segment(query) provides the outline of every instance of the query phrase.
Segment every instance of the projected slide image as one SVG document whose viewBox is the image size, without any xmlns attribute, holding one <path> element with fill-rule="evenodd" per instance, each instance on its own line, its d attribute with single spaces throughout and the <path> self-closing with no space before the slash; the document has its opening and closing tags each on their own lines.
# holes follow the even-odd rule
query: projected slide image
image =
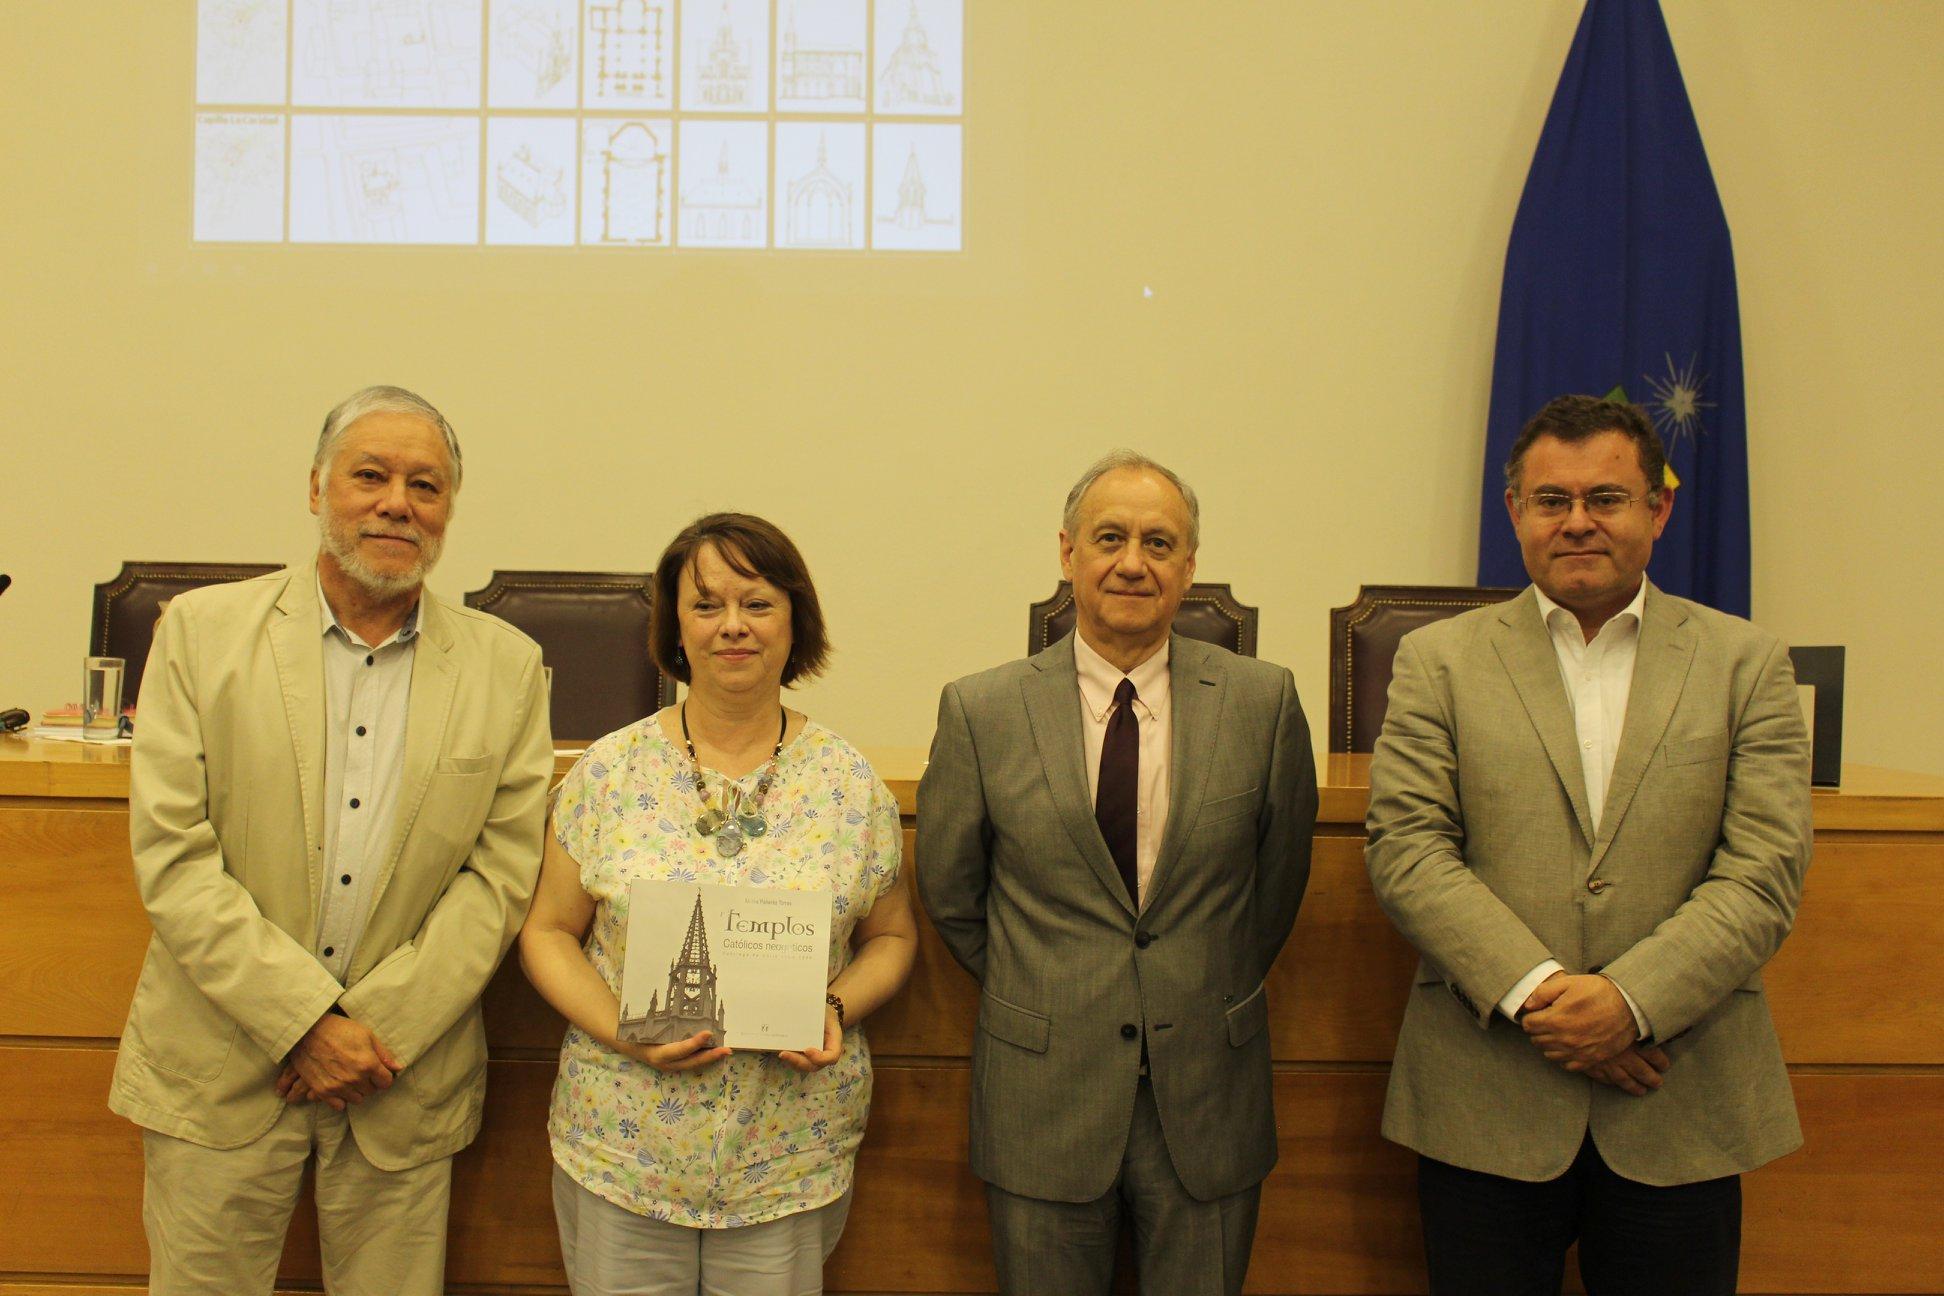
<svg viewBox="0 0 1944 1296">
<path fill-rule="evenodd" d="M 228 242 L 277 242 L 283 238 L 285 120 L 281 115 L 204 113 L 197 117 L 195 149 L 196 154 L 194 236 L 199 241 Z"/>
<path fill-rule="evenodd" d="M 494 107 L 575 109 L 578 104 L 578 61 L 580 0 L 492 0 L 489 45 L 489 103 Z"/>
<path fill-rule="evenodd" d="M 700 112 L 757 112 L 768 108 L 769 0 L 694 0 L 682 10 L 682 38 L 681 99 L 683 110 Z"/>
<path fill-rule="evenodd" d="M 494 117 L 488 120 L 486 243 L 508 245 L 570 245 L 574 242 L 575 124 L 571 119 Z"/>
<path fill-rule="evenodd" d="M 776 246 L 805 249 L 851 249 L 864 247 L 864 222 L 868 199 L 864 186 L 865 128 L 862 123 L 828 122 L 787 122 L 776 126 Z"/>
<path fill-rule="evenodd" d="M 477 108 L 480 102 L 481 66 L 481 0 L 293 0 L 292 103 L 305 106 Z"/>
<path fill-rule="evenodd" d="M 192 230 L 195 242 L 834 250 L 963 251 L 965 0 L 198 0 Z"/>
<path fill-rule="evenodd" d="M 678 204 L 678 243 L 685 246 L 716 247 L 765 247 L 768 239 L 767 183 L 768 167 L 768 130 L 763 122 L 690 121 L 680 124 Z"/>
<path fill-rule="evenodd" d="M 777 106 L 780 111 L 821 113 L 862 112 L 867 108 L 868 71 L 866 63 L 867 30 L 865 0 L 779 0 L 776 70 Z"/>
<path fill-rule="evenodd" d="M 873 223 L 871 237 L 873 247 L 886 249 L 956 251 L 961 247 L 960 200 L 962 165 L 961 129 L 955 125 L 878 124 L 873 127 Z"/>
<path fill-rule="evenodd" d="M 282 104 L 286 97 L 286 0 L 198 0 L 197 100 L 209 104 Z"/>
<path fill-rule="evenodd" d="M 963 13 L 961 0 L 879 0 L 876 9 L 876 107 L 881 113 L 955 115 L 963 110 Z"/>
<path fill-rule="evenodd" d="M 584 106 L 590 108 L 672 108 L 674 16 L 673 0 L 585 0 L 583 42 Z"/>
<path fill-rule="evenodd" d="M 671 124 L 668 120 L 589 120 L 582 125 L 581 243 L 585 245 L 664 245 L 670 243 Z"/>
<path fill-rule="evenodd" d="M 479 126 L 476 118 L 300 115 L 292 119 L 290 239 L 294 242 L 440 244 L 478 243 Z"/>
</svg>

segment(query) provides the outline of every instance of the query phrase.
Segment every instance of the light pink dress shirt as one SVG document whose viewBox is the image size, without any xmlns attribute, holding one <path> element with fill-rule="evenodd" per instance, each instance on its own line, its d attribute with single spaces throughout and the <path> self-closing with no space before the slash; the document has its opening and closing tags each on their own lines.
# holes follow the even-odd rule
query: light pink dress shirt
<svg viewBox="0 0 1944 1296">
<path fill-rule="evenodd" d="M 1075 654 L 1081 700 L 1082 732 L 1090 798 L 1097 799 L 1100 761 L 1108 721 L 1114 709 L 1114 696 L 1122 678 L 1131 679 L 1137 694 L 1132 704 L 1139 725 L 1139 762 L 1137 816 L 1137 874 L 1140 897 L 1144 902 L 1159 850 L 1169 808 L 1171 741 L 1169 646 L 1165 641 L 1156 652 L 1125 674 L 1090 647 L 1082 634 L 1075 633 Z"/>
</svg>

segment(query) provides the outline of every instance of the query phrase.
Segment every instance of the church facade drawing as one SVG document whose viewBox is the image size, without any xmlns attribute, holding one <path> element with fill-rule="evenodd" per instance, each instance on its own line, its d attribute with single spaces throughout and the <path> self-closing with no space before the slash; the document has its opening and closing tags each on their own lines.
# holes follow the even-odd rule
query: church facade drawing
<svg viewBox="0 0 1944 1296">
<path fill-rule="evenodd" d="M 727 1010 L 718 990 L 718 968 L 710 957 L 702 896 L 698 890 L 687 930 L 677 955 L 671 960 L 664 990 L 654 991 L 646 1008 L 624 1003 L 621 1007 L 617 1031 L 623 1039 L 654 1044 L 675 1043 L 707 1030 L 718 1044 L 724 1037 Z"/>
<path fill-rule="evenodd" d="M 862 29 L 855 32 L 855 44 L 799 37 L 796 3 L 791 2 L 778 40 L 777 93 L 779 102 L 797 101 L 809 104 L 828 103 L 854 103 L 861 106 L 865 98 L 866 72 Z"/>
<path fill-rule="evenodd" d="M 946 78 L 939 53 L 933 46 L 930 34 L 921 16 L 917 0 L 910 0 L 908 14 L 901 37 L 879 73 L 878 100 L 881 109 L 889 111 L 935 111 L 955 107 L 958 98 Z"/>
<path fill-rule="evenodd" d="M 713 154 L 713 161 L 697 166 L 690 162 L 692 149 L 699 162 L 708 143 L 691 136 L 692 126 L 685 126 L 682 141 L 683 171 L 679 201 L 678 239 L 682 244 L 697 246 L 762 246 L 766 239 L 766 195 L 762 183 L 738 172 L 729 137 L 722 137 Z M 744 124 L 735 124 L 727 129 L 738 129 Z"/>
<path fill-rule="evenodd" d="M 697 69 L 699 102 L 708 107 L 733 108 L 750 104 L 752 67 L 750 43 L 739 34 L 726 0 L 720 11 L 714 33 Z"/>
<path fill-rule="evenodd" d="M 835 173 L 829 166 L 827 139 L 820 135 L 814 167 L 789 181 L 786 205 L 786 241 L 790 246 L 806 248 L 839 248 L 852 246 L 853 206 L 856 200 L 855 186 Z"/>
</svg>

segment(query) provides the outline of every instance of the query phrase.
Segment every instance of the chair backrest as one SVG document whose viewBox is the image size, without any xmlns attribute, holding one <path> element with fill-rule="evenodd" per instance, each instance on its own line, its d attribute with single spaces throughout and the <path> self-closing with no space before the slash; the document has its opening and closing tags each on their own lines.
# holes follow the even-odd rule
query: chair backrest
<svg viewBox="0 0 1944 1296">
<path fill-rule="evenodd" d="M 1245 656 L 1256 656 L 1258 609 L 1238 603 L 1227 583 L 1197 583 L 1190 586 L 1176 614 L 1172 630 L 1182 636 L 1208 642 Z M 1030 606 L 1028 655 L 1037 653 L 1073 630 L 1076 620 L 1071 583 L 1062 579 L 1051 597 Z"/>
<path fill-rule="evenodd" d="M 124 562 L 114 579 L 95 585 L 88 655 L 124 658 L 123 705 L 136 703 L 147 657 L 151 649 L 156 624 L 168 602 L 181 593 L 204 586 L 242 580 L 280 570 L 283 564 Z"/>
<path fill-rule="evenodd" d="M 467 606 L 497 615 L 531 636 L 542 647 L 544 664 L 552 670 L 551 726 L 557 743 L 587 743 L 645 717 L 675 700 L 676 681 L 657 670 L 649 650 L 653 589 L 653 573 L 614 573 L 563 571 L 495 571 L 486 587 L 464 595 Z"/>
<path fill-rule="evenodd" d="M 1371 752 L 1383 725 L 1396 650 L 1403 635 L 1419 627 L 1472 609 L 1507 601 L 1522 591 L 1514 588 L 1364 585 L 1352 605 L 1331 609 L 1329 654 L 1330 670 L 1328 752 Z"/>
</svg>

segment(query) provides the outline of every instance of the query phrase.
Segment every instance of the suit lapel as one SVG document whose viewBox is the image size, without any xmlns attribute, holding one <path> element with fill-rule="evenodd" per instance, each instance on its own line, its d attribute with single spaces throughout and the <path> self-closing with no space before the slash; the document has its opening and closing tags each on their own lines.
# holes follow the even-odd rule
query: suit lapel
<svg viewBox="0 0 1944 1296">
<path fill-rule="evenodd" d="M 1030 659 L 1037 672 L 1022 684 L 1024 706 L 1058 814 L 1076 848 L 1111 895 L 1132 912 L 1116 866 L 1095 820 L 1086 769 L 1081 727 L 1081 703 L 1071 634 Z"/>
<path fill-rule="evenodd" d="M 1668 727 L 1695 657 L 1696 632 L 1683 606 L 1649 585 L 1643 611 L 1628 704 L 1601 822 L 1587 872 L 1598 868 Z"/>
<path fill-rule="evenodd" d="M 1576 743 L 1576 732 L 1550 633 L 1540 615 L 1535 594 L 1531 588 L 1502 607 L 1492 641 L 1570 801 L 1583 838 L 1590 848 L 1595 837 L 1585 794 L 1584 777 Z"/>
<path fill-rule="evenodd" d="M 300 785 L 311 924 L 315 928 L 321 885 L 323 779 L 326 752 L 321 617 L 314 566 L 307 564 L 292 570 L 267 631 Z"/>
<path fill-rule="evenodd" d="M 371 900 L 371 913 L 375 913 L 391 880 L 426 793 L 433 770 L 445 745 L 445 736 L 459 674 L 451 658 L 453 640 L 444 612 L 428 590 L 421 590 L 418 643 L 414 651 L 400 786 L 392 835 Z"/>
<path fill-rule="evenodd" d="M 1219 718 L 1228 676 L 1217 654 L 1203 644 L 1177 635 L 1171 638 L 1169 664 L 1171 709 L 1169 814 L 1148 888 L 1145 908 L 1157 902 L 1183 851 L 1188 836 L 1199 815 L 1215 753 Z"/>
</svg>

